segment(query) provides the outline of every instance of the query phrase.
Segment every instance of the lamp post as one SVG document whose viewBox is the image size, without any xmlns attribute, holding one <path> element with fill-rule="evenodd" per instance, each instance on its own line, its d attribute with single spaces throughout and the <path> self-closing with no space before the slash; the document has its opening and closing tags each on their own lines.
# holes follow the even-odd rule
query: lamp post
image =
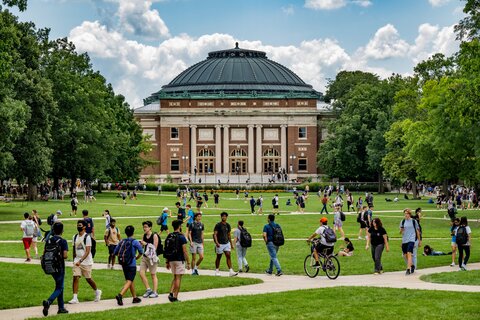
<svg viewBox="0 0 480 320">
<path fill-rule="evenodd" d="M 183 156 L 181 157 L 183 161 L 184 174 L 187 174 L 188 172 L 186 165 L 186 161 L 190 158 L 187 156 Z"/>
<path fill-rule="evenodd" d="M 208 166 L 206 163 L 204 167 L 205 171 L 204 169 L 205 180 L 204 183 L 206 183 L 206 178 L 207 174 Z"/>
</svg>

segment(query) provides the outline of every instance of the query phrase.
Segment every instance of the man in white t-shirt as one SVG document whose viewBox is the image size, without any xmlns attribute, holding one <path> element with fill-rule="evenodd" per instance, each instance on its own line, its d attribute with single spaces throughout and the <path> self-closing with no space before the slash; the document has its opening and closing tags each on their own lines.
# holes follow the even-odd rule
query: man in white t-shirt
<svg viewBox="0 0 480 320">
<path fill-rule="evenodd" d="M 93 259 L 91 252 L 92 242 L 91 236 L 86 233 L 87 224 L 85 220 L 77 220 L 77 227 L 78 233 L 73 238 L 73 254 L 74 258 L 73 271 L 73 298 L 69 302 L 69 304 L 75 304 L 79 303 L 78 296 L 79 279 L 82 275 L 95 292 L 95 297 L 94 301 L 96 302 L 100 301 L 101 297 L 102 291 L 98 289 L 96 284 L 92 278 L 91 273 L 92 273 Z"/>
<path fill-rule="evenodd" d="M 315 247 L 313 253 L 316 261 L 315 268 L 320 266 L 318 254 L 323 254 L 324 250 L 327 255 L 331 255 L 333 252 L 335 243 L 330 243 L 326 241 L 325 234 L 325 229 L 330 229 L 328 226 L 328 220 L 325 216 L 320 219 L 320 226 L 316 230 L 307 240 L 309 243 L 318 236 L 320 240 L 317 243 Z"/>
<path fill-rule="evenodd" d="M 30 247 L 33 241 L 33 237 L 35 233 L 35 224 L 31 218 L 29 213 L 25 211 L 24 216 L 25 220 L 21 222 L 21 230 L 23 231 L 23 235 L 22 239 L 27 258 L 25 262 L 31 262 Z"/>
</svg>

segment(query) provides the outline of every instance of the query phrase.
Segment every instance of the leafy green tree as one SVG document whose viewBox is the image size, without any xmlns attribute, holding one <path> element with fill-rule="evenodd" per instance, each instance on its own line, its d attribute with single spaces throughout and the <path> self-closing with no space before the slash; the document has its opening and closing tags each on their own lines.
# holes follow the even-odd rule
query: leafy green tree
<svg viewBox="0 0 480 320">
<path fill-rule="evenodd" d="M 480 0 L 465 0 L 466 3 L 463 11 L 467 16 L 460 21 L 457 25 L 455 25 L 454 29 L 457 34 L 457 40 L 468 41 L 476 39 L 480 39 Z"/>
<path fill-rule="evenodd" d="M 25 11 L 27 8 L 27 0 L 2 0 L 2 3 L 10 7 L 17 6 L 20 11 Z M 0 8 L 1 10 L 1 6 Z"/>
</svg>

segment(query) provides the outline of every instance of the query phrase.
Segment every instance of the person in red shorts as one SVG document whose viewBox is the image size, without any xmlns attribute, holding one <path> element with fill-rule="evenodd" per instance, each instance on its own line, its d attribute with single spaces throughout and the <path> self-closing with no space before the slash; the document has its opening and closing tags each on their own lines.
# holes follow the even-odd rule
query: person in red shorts
<svg viewBox="0 0 480 320">
<path fill-rule="evenodd" d="M 26 262 L 30 262 L 31 260 L 30 249 L 35 231 L 35 224 L 30 216 L 31 215 L 27 212 L 24 213 L 24 219 L 26 220 L 22 221 L 22 222 L 20 227 L 23 232 L 23 238 L 22 238 L 26 255 L 27 257 Z"/>
</svg>

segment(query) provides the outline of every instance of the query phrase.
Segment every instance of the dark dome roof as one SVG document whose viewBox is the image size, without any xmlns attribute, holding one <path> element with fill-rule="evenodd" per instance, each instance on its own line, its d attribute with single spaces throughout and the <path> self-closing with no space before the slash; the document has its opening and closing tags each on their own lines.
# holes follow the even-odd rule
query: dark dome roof
<svg viewBox="0 0 480 320">
<path fill-rule="evenodd" d="M 161 90 L 146 100 L 147 102 L 164 97 L 173 98 L 183 96 L 213 98 L 218 97 L 227 98 L 232 95 L 239 98 L 260 97 L 269 98 L 276 98 L 280 96 L 318 98 L 322 95 L 314 90 L 292 71 L 280 64 L 268 59 L 265 52 L 243 49 L 239 48 L 237 43 L 235 48 L 228 50 L 209 52 L 207 59 L 192 66 L 178 75 L 167 85 L 163 86 Z"/>
</svg>

